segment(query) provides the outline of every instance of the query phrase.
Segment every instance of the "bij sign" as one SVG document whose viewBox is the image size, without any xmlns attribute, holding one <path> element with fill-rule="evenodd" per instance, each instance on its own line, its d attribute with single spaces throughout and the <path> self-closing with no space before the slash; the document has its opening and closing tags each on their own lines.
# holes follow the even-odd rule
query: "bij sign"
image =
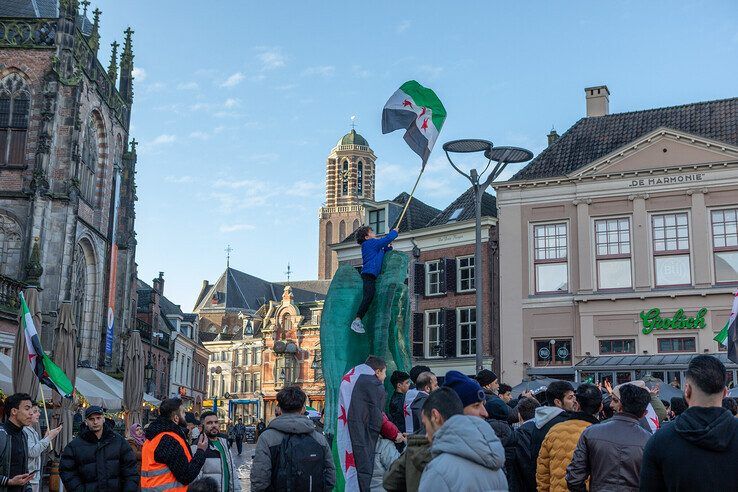
<svg viewBox="0 0 738 492">
<path fill-rule="evenodd" d="M 647 335 L 651 333 L 655 330 L 674 330 L 697 329 L 702 329 L 706 328 L 706 322 L 705 317 L 708 311 L 708 308 L 703 308 L 698 311 L 694 317 L 690 317 L 686 316 L 682 308 L 678 309 L 672 317 L 662 317 L 661 312 L 659 308 L 653 308 L 647 311 L 642 311 L 640 314 L 641 321 L 643 326 L 642 333 Z"/>
</svg>

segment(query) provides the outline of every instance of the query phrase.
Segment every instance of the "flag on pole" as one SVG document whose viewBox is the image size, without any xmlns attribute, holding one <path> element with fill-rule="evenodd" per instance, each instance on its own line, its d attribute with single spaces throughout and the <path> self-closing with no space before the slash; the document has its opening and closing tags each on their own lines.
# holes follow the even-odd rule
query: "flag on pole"
<svg viewBox="0 0 738 492">
<path fill-rule="evenodd" d="M 72 398 L 74 391 L 74 386 L 66 375 L 51 359 L 43 350 L 34 322 L 33 318 L 28 308 L 23 292 L 20 292 L 20 297 L 22 313 L 21 317 L 23 326 L 25 339 L 28 350 L 29 358 L 29 362 L 34 373 L 40 382 L 44 384 L 64 397 Z"/>
<path fill-rule="evenodd" d="M 728 341 L 729 330 L 731 325 L 735 320 L 738 314 L 738 291 L 736 291 L 734 298 L 730 316 L 725 325 L 722 329 L 713 339 L 724 346 L 728 345 L 727 341 Z"/>
<path fill-rule="evenodd" d="M 390 98 L 384 106 L 382 117 L 382 133 L 386 134 L 399 129 L 406 129 L 404 139 L 413 151 L 422 158 L 424 169 L 447 115 L 446 110 L 434 91 L 421 85 L 417 81 L 411 80 L 403 84 Z"/>
</svg>

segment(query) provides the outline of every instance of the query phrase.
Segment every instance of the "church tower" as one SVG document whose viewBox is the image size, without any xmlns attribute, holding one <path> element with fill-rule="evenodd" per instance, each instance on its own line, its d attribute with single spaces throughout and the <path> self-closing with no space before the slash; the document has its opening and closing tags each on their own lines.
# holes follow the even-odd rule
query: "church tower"
<svg viewBox="0 0 738 492">
<path fill-rule="evenodd" d="M 373 201 L 375 197 L 375 167 L 376 157 L 365 139 L 353 129 L 341 138 L 328 156 L 326 168 L 326 201 L 319 213 L 319 256 L 318 279 L 331 279 L 338 266 L 336 254 L 330 249 L 330 245 L 341 242 L 364 222 L 364 208 L 362 204 L 365 200 Z"/>
</svg>

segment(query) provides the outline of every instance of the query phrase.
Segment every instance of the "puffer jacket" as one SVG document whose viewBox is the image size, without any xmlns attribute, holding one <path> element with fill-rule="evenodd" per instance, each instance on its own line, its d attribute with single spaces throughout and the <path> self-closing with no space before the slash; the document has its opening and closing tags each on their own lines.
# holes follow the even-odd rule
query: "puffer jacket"
<svg viewBox="0 0 738 492">
<path fill-rule="evenodd" d="M 652 435 L 642 428 L 635 417 L 627 414 L 619 413 L 607 421 L 587 427 L 581 434 L 571 462 L 567 468 L 566 479 L 570 491 L 583 492 L 587 490 L 586 481 L 590 476 L 590 492 L 631 492 L 639 490 L 640 474 L 644 447 Z"/>
<path fill-rule="evenodd" d="M 220 490 L 225 490 L 224 475 L 222 466 L 221 455 L 217 448 L 211 442 L 205 452 L 205 460 L 197 479 L 208 477 L 212 478 L 219 484 Z M 231 453 L 226 439 L 219 437 L 217 438 L 226 454 L 227 464 L 230 476 L 227 490 L 234 492 L 241 492 L 240 480 L 238 476 L 238 472 L 234 465 Z M 191 446 L 193 456 L 198 451 L 197 444 Z"/>
<path fill-rule="evenodd" d="M 377 442 L 375 453 L 373 473 L 371 481 L 371 492 L 384 492 L 385 490 L 382 484 L 384 474 L 400 455 L 394 443 L 390 440 L 384 439 L 380 437 Z"/>
<path fill-rule="evenodd" d="M 482 491 L 508 491 L 508 485 L 503 469 L 505 462 L 505 456 L 503 446 L 490 426 L 482 418 L 463 415 L 453 415 L 434 435 L 431 449 L 432 459 L 423 472 L 420 483 L 419 491 L 437 492 Z"/>
<path fill-rule="evenodd" d="M 581 413 L 571 414 L 571 419 L 554 425 L 547 434 L 542 444 L 537 461 L 536 474 L 537 488 L 538 492 L 567 492 L 566 471 L 567 467 L 571 461 L 579 439 L 584 429 L 597 422 L 595 417 Z"/>
<path fill-rule="evenodd" d="M 140 478 L 138 465 L 133 450 L 125 439 L 114 431 L 107 421 L 104 425 L 102 435 L 99 441 L 93 432 L 83 425 L 78 436 L 69 443 L 64 449 L 61 456 L 59 466 L 59 474 L 66 490 L 90 492 L 97 491 L 138 491 Z"/>
<path fill-rule="evenodd" d="M 402 491 L 413 492 L 417 492 L 419 487 L 421 476 L 425 468 L 431 459 L 430 444 L 425 435 L 409 435 L 407 438 L 407 446 L 405 450 L 391 466 L 384 476 L 383 483 L 385 490 L 392 492 L 398 492 Z"/>
<path fill-rule="evenodd" d="M 250 479 L 252 492 L 272 490 L 272 448 L 279 448 L 284 438 L 290 434 L 308 434 L 324 448 L 324 476 L 325 490 L 331 490 L 335 484 L 336 472 L 331 450 L 325 438 L 321 433 L 317 432 L 313 423 L 308 417 L 297 414 L 286 413 L 271 421 L 258 440 L 252 464 Z"/>
</svg>

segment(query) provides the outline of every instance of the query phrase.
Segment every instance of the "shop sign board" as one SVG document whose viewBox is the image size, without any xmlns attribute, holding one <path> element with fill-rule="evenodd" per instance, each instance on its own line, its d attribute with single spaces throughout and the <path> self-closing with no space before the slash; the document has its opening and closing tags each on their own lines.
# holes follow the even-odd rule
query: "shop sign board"
<svg viewBox="0 0 738 492">
<path fill-rule="evenodd" d="M 655 330 L 681 330 L 702 329 L 706 328 L 706 322 L 705 317 L 708 311 L 708 308 L 703 308 L 698 311 L 694 317 L 689 317 L 685 315 L 684 309 L 681 308 L 677 310 L 673 317 L 662 317 L 661 312 L 659 308 L 650 308 L 652 309 L 640 313 L 641 322 L 643 326 L 642 333 L 647 335 L 651 333 Z"/>
</svg>

